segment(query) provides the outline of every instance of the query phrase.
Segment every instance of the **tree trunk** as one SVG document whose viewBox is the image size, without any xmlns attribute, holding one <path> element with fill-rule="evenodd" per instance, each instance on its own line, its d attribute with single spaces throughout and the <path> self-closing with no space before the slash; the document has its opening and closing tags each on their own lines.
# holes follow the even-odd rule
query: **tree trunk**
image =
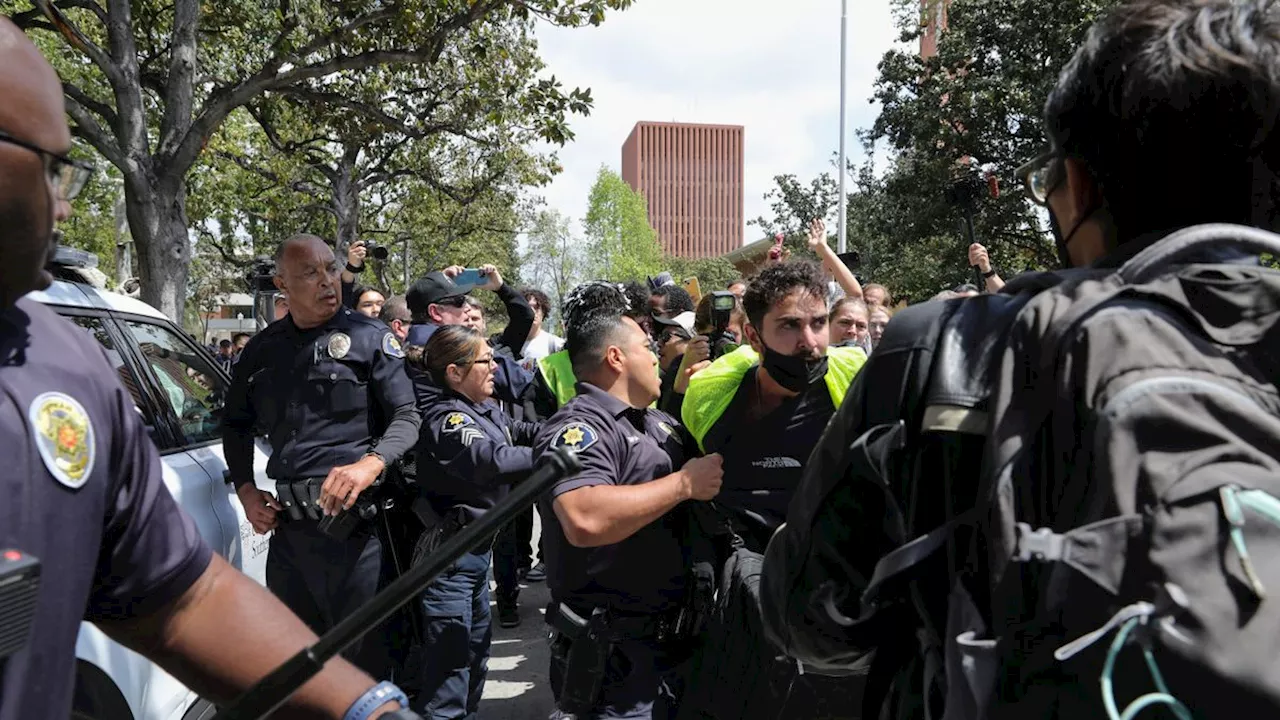
<svg viewBox="0 0 1280 720">
<path fill-rule="evenodd" d="M 185 181 L 181 179 L 134 176 L 126 180 L 126 198 L 129 226 L 135 240 L 141 287 L 141 299 L 177 323 L 181 323 L 184 315 L 191 251 L 185 207 L 186 194 Z"/>
</svg>

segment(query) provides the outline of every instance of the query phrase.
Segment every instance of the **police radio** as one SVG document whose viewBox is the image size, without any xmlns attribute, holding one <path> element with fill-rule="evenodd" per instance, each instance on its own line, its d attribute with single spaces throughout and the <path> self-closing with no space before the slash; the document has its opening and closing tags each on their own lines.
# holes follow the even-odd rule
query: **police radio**
<svg viewBox="0 0 1280 720">
<path fill-rule="evenodd" d="M 34 556 L 12 549 L 0 551 L 0 668 L 6 659 L 19 651 L 26 645 L 36 607 L 41 573 L 41 564 Z"/>
</svg>

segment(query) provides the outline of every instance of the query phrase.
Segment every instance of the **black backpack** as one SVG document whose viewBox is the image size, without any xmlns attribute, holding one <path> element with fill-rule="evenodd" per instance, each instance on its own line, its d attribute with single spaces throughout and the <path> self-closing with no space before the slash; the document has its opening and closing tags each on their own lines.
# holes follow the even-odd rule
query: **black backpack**
<svg viewBox="0 0 1280 720">
<path fill-rule="evenodd" d="M 898 391 L 898 407 L 843 407 L 816 451 L 785 531 L 769 547 L 763 575 L 765 628 L 792 654 L 812 663 L 872 665 L 865 703 L 867 717 L 996 718 L 1130 718 L 1158 706 L 1166 717 L 1276 716 L 1280 703 L 1280 599 L 1280 538 L 1280 273 L 1255 265 L 1189 263 L 1187 259 L 1228 246 L 1280 255 L 1280 237 L 1251 228 L 1210 224 L 1179 231 L 1140 252 L 1118 270 L 1053 273 L 1018 280 L 1003 295 L 943 303 L 895 318 L 896 343 L 913 346 L 917 368 L 866 367 L 861 393 Z"/>
</svg>

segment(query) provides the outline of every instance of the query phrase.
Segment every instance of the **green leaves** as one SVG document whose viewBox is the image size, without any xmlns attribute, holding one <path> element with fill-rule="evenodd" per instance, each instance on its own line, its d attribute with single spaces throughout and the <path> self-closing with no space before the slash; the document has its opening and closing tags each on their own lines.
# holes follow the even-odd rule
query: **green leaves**
<svg viewBox="0 0 1280 720">
<path fill-rule="evenodd" d="M 583 223 L 592 262 L 593 277 L 623 281 L 655 275 L 663 270 L 663 256 L 656 232 L 648 223 L 646 199 L 631 188 L 619 175 L 602 165 L 590 193 L 588 211 Z"/>
</svg>

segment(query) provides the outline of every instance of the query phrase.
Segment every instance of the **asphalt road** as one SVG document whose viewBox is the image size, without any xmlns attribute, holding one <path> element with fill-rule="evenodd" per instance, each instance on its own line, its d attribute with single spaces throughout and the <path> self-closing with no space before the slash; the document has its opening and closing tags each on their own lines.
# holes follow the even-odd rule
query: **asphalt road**
<svg viewBox="0 0 1280 720">
<path fill-rule="evenodd" d="M 554 708 L 547 677 L 548 659 L 547 627 L 544 622 L 544 613 L 550 597 L 545 583 L 522 583 L 519 604 L 521 626 L 511 629 L 501 628 L 497 623 L 497 610 L 493 606 L 493 639 L 487 679 L 478 713 L 483 720 L 546 720 Z M 540 526 L 535 512 L 534 544 L 540 535 Z"/>
</svg>

